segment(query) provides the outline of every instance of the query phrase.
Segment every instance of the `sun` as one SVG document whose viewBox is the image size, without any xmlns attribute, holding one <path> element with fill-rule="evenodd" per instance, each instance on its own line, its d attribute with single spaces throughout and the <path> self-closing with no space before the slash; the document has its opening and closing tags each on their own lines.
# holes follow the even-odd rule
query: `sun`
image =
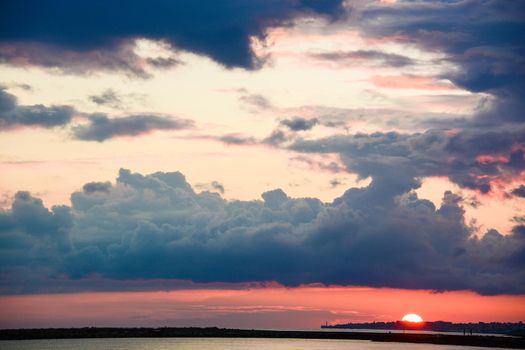
<svg viewBox="0 0 525 350">
<path fill-rule="evenodd" d="M 402 321 L 406 322 L 415 323 L 419 323 L 423 322 L 423 320 L 419 315 L 412 313 L 410 313 L 403 316 Z"/>
</svg>

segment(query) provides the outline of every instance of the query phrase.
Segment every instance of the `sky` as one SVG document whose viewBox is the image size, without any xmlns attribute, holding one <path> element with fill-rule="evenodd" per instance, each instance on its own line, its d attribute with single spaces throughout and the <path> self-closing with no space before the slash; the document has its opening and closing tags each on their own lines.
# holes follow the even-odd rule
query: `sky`
<svg viewBox="0 0 525 350">
<path fill-rule="evenodd" d="M 405 313 L 416 312 L 426 320 L 473 321 L 521 321 L 525 312 L 525 49 L 525 2 L 496 0 L 243 0 L 111 1 L 18 0 L 0 2 L 0 292 L 0 328 L 75 326 L 202 326 L 285 328 L 314 328 L 327 323 L 399 320 Z"/>
</svg>

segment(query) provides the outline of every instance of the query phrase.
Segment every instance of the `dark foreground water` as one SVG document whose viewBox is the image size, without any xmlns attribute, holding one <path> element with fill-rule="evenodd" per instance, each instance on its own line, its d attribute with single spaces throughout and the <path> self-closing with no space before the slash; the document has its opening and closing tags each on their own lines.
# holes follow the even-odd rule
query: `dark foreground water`
<svg viewBox="0 0 525 350">
<path fill-rule="evenodd" d="M 274 339 L 252 338 L 111 338 L 109 339 L 61 339 L 0 341 L 0 350 L 106 350 L 140 350 L 144 349 L 151 350 L 315 350 L 405 350 L 484 350 L 488 348 L 447 345 L 418 344 L 387 342 L 382 343 L 358 340 L 327 340 L 305 339 Z"/>
</svg>

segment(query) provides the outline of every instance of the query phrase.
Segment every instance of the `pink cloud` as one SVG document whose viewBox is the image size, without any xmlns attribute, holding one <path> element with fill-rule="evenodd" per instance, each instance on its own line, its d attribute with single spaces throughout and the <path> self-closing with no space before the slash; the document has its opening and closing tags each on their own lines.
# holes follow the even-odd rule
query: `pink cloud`
<svg viewBox="0 0 525 350">
<path fill-rule="evenodd" d="M 509 157 L 502 155 L 480 155 L 476 157 L 476 161 L 483 164 L 494 163 L 506 163 L 509 161 Z"/>
<path fill-rule="evenodd" d="M 435 78 L 427 76 L 405 75 L 400 75 L 398 76 L 373 76 L 370 81 L 376 86 L 381 88 L 396 89 L 405 89 L 428 90 L 455 90 L 456 88 L 450 83 L 437 80 Z"/>
</svg>

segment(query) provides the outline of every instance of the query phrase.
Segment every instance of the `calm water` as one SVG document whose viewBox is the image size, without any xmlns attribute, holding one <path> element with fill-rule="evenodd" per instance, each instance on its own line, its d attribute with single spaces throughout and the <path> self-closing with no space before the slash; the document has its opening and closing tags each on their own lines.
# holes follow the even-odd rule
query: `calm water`
<svg viewBox="0 0 525 350">
<path fill-rule="evenodd" d="M 76 339 L 42 340 L 0 341 L 0 349 L 5 350 L 78 350 L 140 350 L 144 349 L 151 350 L 280 350 L 385 350 L 414 350 L 418 349 L 425 350 L 486 350 L 487 348 L 444 345 L 397 343 L 392 342 L 386 343 L 379 343 L 367 341 L 353 340 L 270 339 L 215 338 L 125 338 L 123 339 Z"/>
</svg>

